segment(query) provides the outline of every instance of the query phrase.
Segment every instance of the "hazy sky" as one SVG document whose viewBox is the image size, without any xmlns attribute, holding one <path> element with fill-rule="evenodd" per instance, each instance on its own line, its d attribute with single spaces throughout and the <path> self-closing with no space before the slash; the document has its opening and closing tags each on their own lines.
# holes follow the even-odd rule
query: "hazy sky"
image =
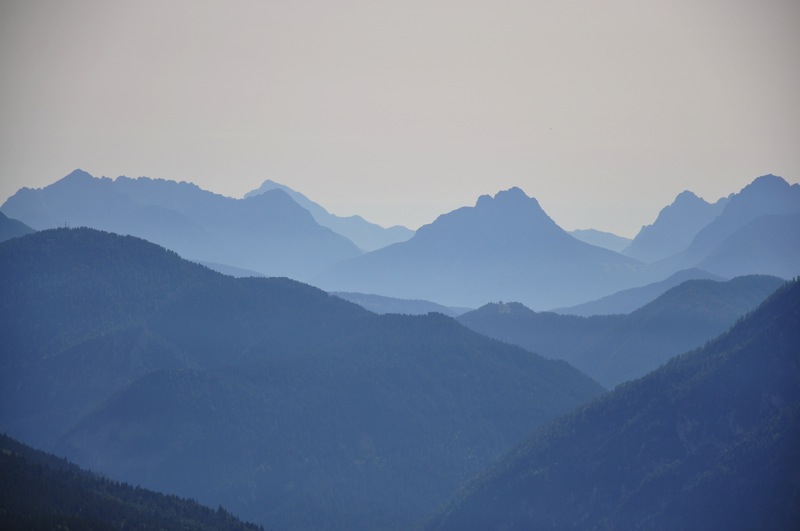
<svg viewBox="0 0 800 531">
<path fill-rule="evenodd" d="M 761 174 L 774 173 L 796 183 L 800 178 L 800 6 L 798 0 L 718 1 L 395 1 L 32 1 L 0 0 L 0 203 L 22 186 L 44 187 L 77 167 L 102 176 L 146 176 L 190 181 L 217 193 L 239 197 L 269 178 L 292 187 L 340 215 L 358 213 L 382 225 L 403 224 L 415 228 L 456 207 L 475 203 L 477 196 L 517 185 L 538 199 L 545 210 L 565 229 L 593 227 L 632 236 L 684 188 L 713 201 L 742 187 Z"/>
</svg>

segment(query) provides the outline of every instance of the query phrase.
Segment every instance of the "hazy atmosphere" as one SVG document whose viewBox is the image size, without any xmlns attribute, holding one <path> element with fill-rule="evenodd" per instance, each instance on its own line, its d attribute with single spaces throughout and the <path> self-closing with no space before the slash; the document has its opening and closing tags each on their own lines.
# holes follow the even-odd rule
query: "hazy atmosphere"
<svg viewBox="0 0 800 531">
<path fill-rule="evenodd" d="M 800 179 L 800 33 L 800 3 L 790 1 L 647 2 L 354 2 L 299 1 L 295 2 L 54 2 L 4 1 L 0 6 L 0 202 L 23 186 L 42 188 L 79 167 L 97 176 L 143 176 L 190 181 L 216 193 L 239 197 L 269 178 L 297 189 L 339 215 L 359 214 L 382 225 L 403 224 L 413 229 L 480 196 L 519 185 L 565 229 L 594 227 L 632 237 L 684 188 L 712 201 L 739 189 L 761 174 L 774 173 L 793 183 Z"/>
<path fill-rule="evenodd" d="M 751 2 L 321 1 L 0 1 L 0 478 L 0 529 L 191 529 L 201 531 L 406 531 L 494 531 L 516 529 L 800 529 L 800 1 Z"/>
</svg>

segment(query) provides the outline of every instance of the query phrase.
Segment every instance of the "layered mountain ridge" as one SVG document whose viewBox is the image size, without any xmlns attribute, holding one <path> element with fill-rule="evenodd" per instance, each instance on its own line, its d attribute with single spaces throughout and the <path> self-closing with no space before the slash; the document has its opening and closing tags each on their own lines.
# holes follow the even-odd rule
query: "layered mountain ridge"
<svg viewBox="0 0 800 531">
<path fill-rule="evenodd" d="M 316 223 L 310 213 L 295 203 L 285 191 L 275 190 L 243 200 L 237 200 L 206 191 L 191 183 L 144 178 L 96 178 L 79 169 L 55 183 L 42 189 L 22 189 L 3 204 L 2 211 L 29 224 L 36 229 L 70 226 L 83 226 L 138 236 L 176 251 L 184 257 L 194 260 L 252 270 L 268 276 L 286 276 L 298 279 L 307 278 L 342 260 L 359 255 L 361 251 L 348 239 Z"/>
<path fill-rule="evenodd" d="M 475 479 L 427 525 L 429 530 L 618 529 L 793 529 L 800 523 L 800 447 L 797 443 L 800 438 L 800 284 L 796 280 L 781 289 L 729 331 L 700 349 L 685 354 L 641 379 L 621 387 L 532 434 L 528 440 Z"/>
<path fill-rule="evenodd" d="M 428 299 L 451 306 L 475 307 L 487 300 L 509 299 L 518 300 L 537 308 L 548 308 L 567 301 L 576 301 L 612 292 L 635 283 L 641 265 L 636 261 L 575 239 L 558 226 L 544 211 L 536 200 L 515 187 L 492 196 L 482 195 L 473 207 L 463 207 L 438 217 L 433 223 L 419 228 L 411 239 L 342 263 L 314 279 L 314 283 L 328 290 L 374 293 L 397 297 Z"/>
<path fill-rule="evenodd" d="M 676 355 L 701 345 L 724 331 L 749 311 L 757 306 L 783 283 L 782 278 L 752 275 L 723 282 L 705 279 L 688 280 L 667 290 L 652 301 L 626 315 L 602 315 L 587 317 L 533 311 L 518 303 L 490 304 L 457 317 L 458 321 L 474 330 L 503 341 L 518 345 L 549 358 L 565 360 L 608 387 L 643 376 Z"/>
<path fill-rule="evenodd" d="M 244 197 L 248 198 L 271 190 L 278 189 L 285 191 L 296 202 L 311 213 L 316 222 L 348 238 L 364 251 L 372 251 L 400 241 L 407 241 L 415 232 L 400 225 L 385 228 L 370 222 L 357 215 L 343 217 L 332 214 L 319 204 L 311 200 L 303 194 L 272 180 L 266 180 L 260 187 L 247 193 Z"/>
<path fill-rule="evenodd" d="M 377 315 L 305 284 L 283 278 L 231 278 L 180 258 L 177 254 L 140 239 L 86 229 L 49 229 L 0 243 L 0 334 L 0 430 L 113 478 L 188 497 L 215 506 L 221 503 L 238 515 L 271 528 L 407 529 L 453 493 L 459 484 L 540 424 L 603 392 L 602 387 L 564 362 L 552 361 L 474 333 L 441 313 L 422 316 Z"/>
</svg>

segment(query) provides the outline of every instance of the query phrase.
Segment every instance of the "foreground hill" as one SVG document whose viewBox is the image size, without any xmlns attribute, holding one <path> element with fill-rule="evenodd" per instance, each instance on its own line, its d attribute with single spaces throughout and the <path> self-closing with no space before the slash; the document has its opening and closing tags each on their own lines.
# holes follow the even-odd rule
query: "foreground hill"
<svg viewBox="0 0 800 531">
<path fill-rule="evenodd" d="M 237 200 L 208 192 L 190 183 L 144 178 L 95 178 L 79 169 L 55 183 L 41 189 L 23 188 L 2 205 L 3 212 L 24 222 L 37 230 L 66 226 L 83 226 L 141 237 L 175 251 L 189 259 L 253 270 L 263 274 L 305 279 L 342 260 L 359 255 L 360 251 L 351 241 L 316 223 L 307 210 L 295 203 L 284 191 L 275 190 L 246 199 Z"/>
<path fill-rule="evenodd" d="M 8 317 L 0 322 L 0 428 L 27 442 L 50 449 L 108 477 L 194 498 L 215 507 L 221 503 L 238 515 L 272 528 L 406 529 L 454 493 L 458 485 L 520 439 L 528 431 L 604 391 L 598 384 L 563 362 L 551 361 L 477 334 L 444 315 L 379 316 L 323 291 L 284 278 L 228 278 L 143 240 L 86 229 L 56 229 L 0 243 L 0 313 Z"/>
<path fill-rule="evenodd" d="M 533 434 L 526 442 L 470 484 L 428 527 L 433 530 L 550 529 L 796 529 L 800 523 L 800 292 L 800 283 L 794 282 L 786 286 L 728 332 L 700 349 L 683 355 L 648 376 L 624 386 Z"/>
<path fill-rule="evenodd" d="M 314 279 L 314 283 L 328 290 L 379 294 L 397 298 L 431 300 L 449 306 L 476 307 L 490 300 L 516 300 L 538 310 L 582 302 L 642 283 L 640 263 L 617 253 L 579 241 L 560 228 L 541 208 L 538 202 L 517 187 L 492 196 L 481 196 L 474 207 L 464 207 L 439 217 L 431 224 L 421 227 L 411 239 L 341 263 Z"/>
<path fill-rule="evenodd" d="M 351 240 L 361 249 L 365 251 L 371 251 L 395 243 L 408 240 L 415 232 L 400 225 L 385 228 L 370 222 L 357 215 L 342 217 L 330 213 L 323 207 L 302 194 L 286 186 L 267 179 L 260 187 L 245 194 L 245 198 L 247 198 L 277 189 L 285 191 L 296 202 L 311 213 L 316 222 Z"/>
<path fill-rule="evenodd" d="M 721 282 L 709 280 L 689 280 L 667 291 L 653 301 L 627 315 L 618 315 L 583 317 L 535 312 L 519 304 L 490 304 L 457 317 L 459 321 L 474 330 L 552 358 L 566 360 L 607 387 L 641 376 L 656 368 L 673 356 L 695 347 L 723 332 L 744 314 L 754 308 L 783 283 L 778 277 L 748 276 Z"/>
<path fill-rule="evenodd" d="M 65 460 L 35 450 L 4 435 L 0 435 L 0 475 L 3 479 L 0 489 L 0 526 L 4 529 L 66 529 L 99 530 L 128 529 L 132 530 L 179 529 L 210 530 L 258 530 L 258 526 L 241 522 L 221 507 L 214 511 L 195 502 L 112 481 L 83 470 Z"/>
</svg>

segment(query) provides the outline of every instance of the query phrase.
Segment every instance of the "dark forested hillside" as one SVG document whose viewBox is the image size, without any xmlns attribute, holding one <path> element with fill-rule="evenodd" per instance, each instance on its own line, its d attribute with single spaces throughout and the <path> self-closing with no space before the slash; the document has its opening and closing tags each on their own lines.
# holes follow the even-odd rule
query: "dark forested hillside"
<svg viewBox="0 0 800 531">
<path fill-rule="evenodd" d="M 724 335 L 707 344 L 704 348 L 682 355 L 646 377 L 624 385 L 596 401 L 534 433 L 526 442 L 470 484 L 431 524 L 429 529 L 483 529 L 798 529 L 800 522 L 800 281 L 786 285 Z"/>
<path fill-rule="evenodd" d="M 4 346 L 0 360 L 0 429 L 114 478 L 228 507 L 236 514 L 274 528 L 404 529 L 412 525 L 452 494 L 459 485 L 534 428 L 603 392 L 599 385 L 563 362 L 551 361 L 472 332 L 450 318 L 435 313 L 423 316 L 377 315 L 320 290 L 285 278 L 228 278 L 142 240 L 86 229 L 55 229 L 0 243 L 0 340 Z"/>
<path fill-rule="evenodd" d="M 258 530 L 258 526 L 241 522 L 220 506 L 216 511 L 195 502 L 112 481 L 83 470 L 73 464 L 49 454 L 37 451 L 4 435 L 0 435 L 0 527 L 6 530 L 53 530 L 57 529 L 106 530 L 122 529 L 141 530 L 181 529 L 190 530 Z"/>
<path fill-rule="evenodd" d="M 459 316 L 458 320 L 474 330 L 517 345 L 550 358 L 564 359 L 608 387 L 639 377 L 656 368 L 673 356 L 698 346 L 726 330 L 740 317 L 755 307 L 784 282 L 776 277 L 753 275 L 720 282 L 709 280 L 689 280 L 667 291 L 650 303 L 627 315 L 617 315 L 582 317 L 544 312 L 538 314 L 519 304 L 491 304 Z"/>
</svg>

